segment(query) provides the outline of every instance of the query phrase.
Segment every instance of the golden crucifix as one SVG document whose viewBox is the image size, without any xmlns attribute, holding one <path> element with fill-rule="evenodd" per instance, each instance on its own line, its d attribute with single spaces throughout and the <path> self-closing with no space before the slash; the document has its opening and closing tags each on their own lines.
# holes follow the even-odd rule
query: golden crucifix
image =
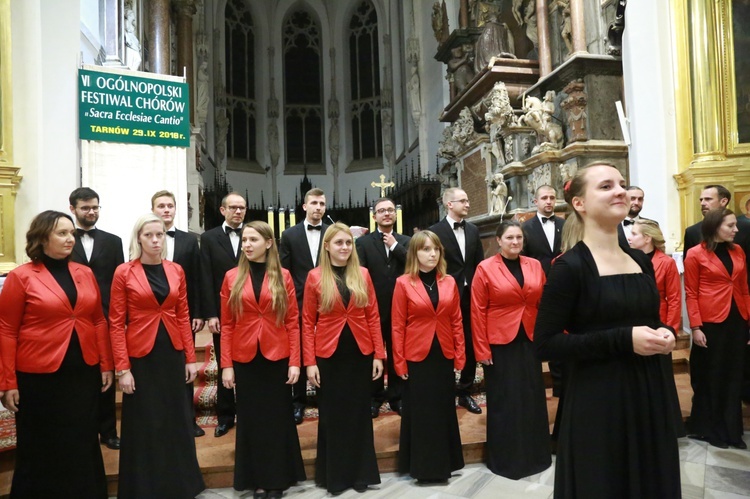
<svg viewBox="0 0 750 499">
<path fill-rule="evenodd" d="M 391 182 L 385 182 L 385 175 L 381 173 L 380 178 L 380 183 L 372 182 L 370 187 L 376 188 L 380 188 L 380 197 L 385 197 L 385 189 L 388 187 L 395 187 L 395 183 Z"/>
</svg>

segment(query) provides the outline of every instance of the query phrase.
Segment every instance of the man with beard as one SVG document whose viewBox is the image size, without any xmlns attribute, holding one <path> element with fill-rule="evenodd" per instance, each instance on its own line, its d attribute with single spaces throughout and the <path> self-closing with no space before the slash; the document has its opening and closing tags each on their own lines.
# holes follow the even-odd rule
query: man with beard
<svg viewBox="0 0 750 499">
<path fill-rule="evenodd" d="M 279 245 L 279 254 L 282 266 L 291 273 L 295 287 L 301 322 L 303 295 L 305 284 L 309 271 L 318 266 L 321 242 L 328 225 L 324 224 L 322 220 L 326 210 L 326 200 L 324 191 L 314 187 L 305 194 L 303 209 L 307 215 L 303 221 L 285 230 L 281 237 Z M 294 417 L 296 424 L 302 423 L 307 402 L 307 381 L 306 376 L 300 376 L 298 382 L 292 386 L 293 393 Z M 305 373 L 305 366 L 301 364 L 301 372 Z"/>
<path fill-rule="evenodd" d="M 77 236 L 71 257 L 72 261 L 89 266 L 93 272 L 100 291 L 104 316 L 108 317 L 112 279 L 117 266 L 125 262 L 121 237 L 96 228 L 100 212 L 99 197 L 97 193 L 88 187 L 82 187 L 74 190 L 69 197 L 69 208 L 75 219 Z M 116 450 L 120 448 L 120 440 L 117 435 L 116 424 L 115 382 L 100 396 L 99 411 L 99 426 L 100 442 L 109 448 Z"/>
<path fill-rule="evenodd" d="M 200 254 L 202 313 L 207 320 L 208 329 L 212 334 L 217 366 L 220 362 L 221 356 L 220 292 L 226 272 L 238 265 L 241 243 L 241 235 L 247 208 L 247 204 L 243 196 L 235 192 L 230 192 L 222 199 L 220 211 L 226 220 L 221 225 L 207 231 L 201 236 Z M 218 423 L 214 433 L 215 438 L 223 436 L 234 426 L 236 413 L 234 391 L 225 387 L 219 382 L 217 388 L 217 415 Z M 219 367 L 219 378 L 222 371 Z"/>
<path fill-rule="evenodd" d="M 702 192 L 699 199 L 702 215 L 705 216 L 708 211 L 720 208 L 726 208 L 731 199 L 731 194 L 727 188 L 721 185 L 706 185 Z M 683 240 L 683 260 L 686 258 L 688 250 L 696 245 L 700 244 L 702 238 L 701 233 L 702 220 L 686 228 Z M 744 241 L 743 227 L 738 223 L 739 232 L 735 238 L 735 242 L 739 243 L 745 249 L 744 245 L 740 243 Z"/>
<path fill-rule="evenodd" d="M 632 234 L 632 226 L 636 220 L 641 219 L 640 214 L 643 206 L 644 196 L 644 192 L 639 186 L 628 186 L 626 189 L 628 198 L 630 203 L 630 207 L 628 215 L 623 221 L 618 228 L 618 234 L 621 244 L 629 244 L 628 242 Z"/>
<path fill-rule="evenodd" d="M 394 227 L 396 216 L 395 202 L 388 198 L 380 198 L 374 202 L 373 215 L 377 228 L 374 232 L 357 238 L 356 247 L 360 261 L 360 265 L 368 269 L 373 282 L 380 316 L 381 330 L 387 354 L 387 371 L 388 387 L 385 391 L 384 376 L 373 381 L 371 412 L 374 419 L 378 416 L 380 407 L 387 398 L 391 410 L 401 414 L 401 401 L 402 379 L 396 375 L 393 364 L 391 333 L 391 305 L 396 279 L 404 273 L 408 245 L 411 237 L 395 233 Z"/>
</svg>

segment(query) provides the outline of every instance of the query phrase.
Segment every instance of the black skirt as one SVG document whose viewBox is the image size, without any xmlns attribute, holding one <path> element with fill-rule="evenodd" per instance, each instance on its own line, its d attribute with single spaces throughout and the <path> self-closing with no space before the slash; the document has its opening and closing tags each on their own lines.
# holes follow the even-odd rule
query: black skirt
<svg viewBox="0 0 750 499">
<path fill-rule="evenodd" d="M 99 365 L 89 366 L 84 361 L 77 334 L 74 330 L 64 361 L 58 371 L 51 373 L 16 373 L 20 400 L 19 409 L 15 416 L 17 440 L 16 461 L 10 494 L 10 498 L 107 498 L 106 478 L 98 436 L 98 407 L 101 379 Z"/>
<path fill-rule="evenodd" d="M 288 370 L 288 358 L 276 361 L 267 360 L 258 349 L 256 357 L 248 363 L 234 362 L 236 389 L 237 426 L 235 456 L 234 485 L 235 490 L 253 490 L 261 488 L 267 490 L 285 490 L 295 483 L 306 479 L 297 430 L 293 417 L 292 395 L 289 387 L 286 383 Z"/>
<path fill-rule="evenodd" d="M 728 318 L 721 323 L 704 323 L 702 328 L 707 340 L 707 348 L 693 345 L 690 356 L 691 382 L 694 392 L 690 423 L 690 429 L 692 433 L 731 444 L 741 442 L 743 433 L 742 408 L 742 381 L 745 351 L 745 346 L 748 340 L 748 326 L 733 301 Z"/>
<path fill-rule="evenodd" d="M 141 358 L 130 358 L 131 368 L 135 383 L 134 394 L 123 394 L 118 492 L 118 498 L 148 499 L 153 498 L 195 498 L 205 487 L 197 459 L 193 431 L 193 423 L 185 394 L 185 356 L 183 351 L 176 350 L 173 346 L 164 325 L 160 323 L 154 346 L 150 353 Z"/>
<path fill-rule="evenodd" d="M 487 400 L 487 466 L 493 473 L 515 480 L 538 473 L 548 468 L 551 464 L 548 418 L 541 363 L 536 357 L 533 345 L 522 329 L 511 343 L 503 345 L 490 345 L 493 365 L 484 366 Z"/>
<path fill-rule="evenodd" d="M 350 488 L 361 488 L 380 483 L 380 479 L 375 451 L 371 411 L 371 387 L 373 354 L 363 356 L 348 325 L 346 325 L 340 335 L 336 350 L 330 358 L 317 358 L 321 385 L 318 391 L 319 418 L 315 482 L 332 493 L 338 493 Z"/>
<path fill-rule="evenodd" d="M 403 385 L 402 413 L 398 460 L 398 473 L 408 473 L 415 479 L 441 481 L 449 479 L 452 471 L 463 468 L 464 462 L 455 405 L 455 378 L 453 368 L 453 360 L 445 358 L 436 335 L 426 359 L 419 362 L 408 362 L 408 379 Z"/>
</svg>

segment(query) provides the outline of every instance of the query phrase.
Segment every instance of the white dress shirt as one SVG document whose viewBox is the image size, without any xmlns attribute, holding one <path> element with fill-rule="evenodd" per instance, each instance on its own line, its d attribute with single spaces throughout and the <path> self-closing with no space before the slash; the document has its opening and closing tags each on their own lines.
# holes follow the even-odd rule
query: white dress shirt
<svg viewBox="0 0 750 499">
<path fill-rule="evenodd" d="M 81 237 L 81 242 L 86 256 L 86 260 L 90 262 L 93 251 L 94 244 L 94 240 L 92 236 L 88 234 L 88 230 L 92 230 L 97 227 L 92 227 L 88 229 L 84 229 L 80 227 L 76 226 L 77 229 L 81 229 L 87 232 Z"/>
<path fill-rule="evenodd" d="M 457 220 L 452 219 L 450 215 L 446 215 L 446 218 L 455 235 L 462 255 L 462 258 L 465 262 L 465 255 L 466 251 L 465 246 L 466 242 L 465 229 L 461 228 L 455 229 L 453 224 L 462 222 Z"/>
<path fill-rule="evenodd" d="M 537 212 L 537 216 L 541 224 L 549 245 L 551 251 L 554 251 L 555 226 L 554 213 L 552 216 L 552 220 L 545 222 L 541 219 L 545 216 Z"/>
<path fill-rule="evenodd" d="M 321 238 L 322 230 L 308 230 L 308 226 L 310 225 L 306 219 L 305 219 L 303 223 L 305 228 L 305 232 L 310 252 L 314 266 L 318 266 L 318 257 L 319 255 L 318 250 L 320 246 L 320 242 Z M 315 226 L 322 226 L 322 221 L 321 223 Z"/>
<path fill-rule="evenodd" d="M 235 232 L 230 232 L 229 235 L 235 257 L 238 253 L 238 249 L 240 245 L 240 236 Z M 226 231 L 226 227 L 233 228 L 226 223 L 226 220 L 222 225 L 222 230 Z M 239 229 L 243 228 L 243 224 L 240 224 L 238 228 Z"/>
</svg>

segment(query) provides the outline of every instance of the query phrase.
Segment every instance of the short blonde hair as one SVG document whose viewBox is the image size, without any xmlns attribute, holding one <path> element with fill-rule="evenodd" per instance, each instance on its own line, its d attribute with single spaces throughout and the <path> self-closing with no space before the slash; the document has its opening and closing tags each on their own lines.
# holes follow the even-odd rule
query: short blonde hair
<svg viewBox="0 0 750 499">
<path fill-rule="evenodd" d="M 652 220 L 638 219 L 635 222 L 642 234 L 651 238 L 651 242 L 654 247 L 660 251 L 664 252 L 666 247 L 665 244 L 665 239 L 661 230 L 657 222 Z"/>
<path fill-rule="evenodd" d="M 131 233 L 131 237 L 129 249 L 129 256 L 131 261 L 140 259 L 142 252 L 142 248 L 138 240 L 144 226 L 150 223 L 159 223 L 164 231 L 166 232 L 166 228 L 162 219 L 152 213 L 148 213 L 138 218 Z M 167 255 L 167 246 L 165 242 L 162 247 L 161 259 L 165 259 Z"/>
</svg>

